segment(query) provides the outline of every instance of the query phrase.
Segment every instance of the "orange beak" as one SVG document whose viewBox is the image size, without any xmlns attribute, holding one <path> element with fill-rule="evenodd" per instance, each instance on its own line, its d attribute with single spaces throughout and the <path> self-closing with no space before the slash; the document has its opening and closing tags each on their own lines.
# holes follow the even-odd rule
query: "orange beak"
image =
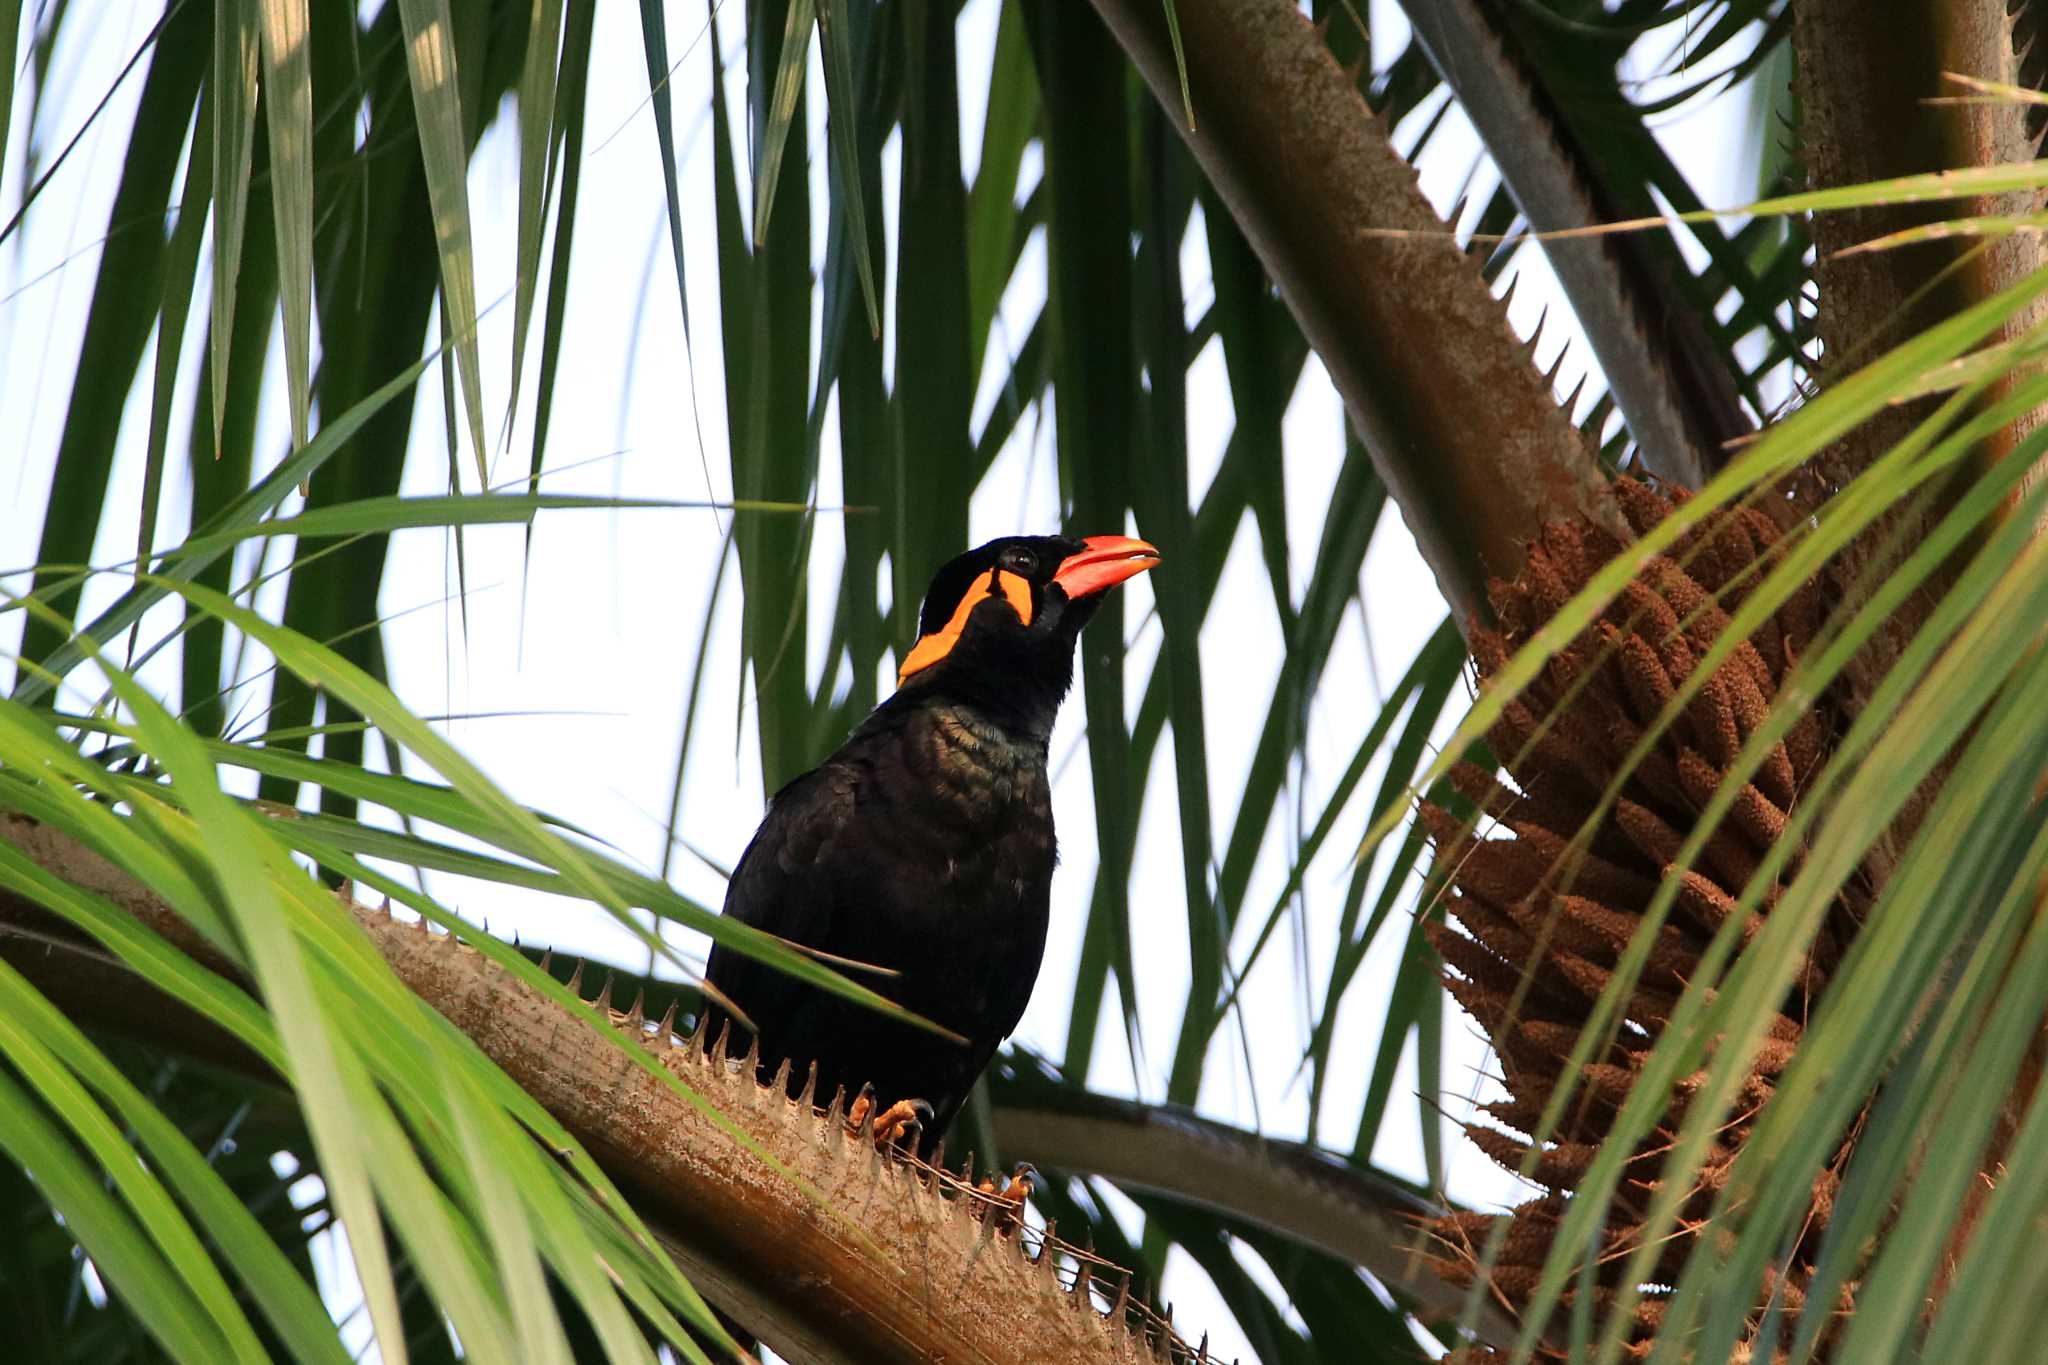
<svg viewBox="0 0 2048 1365">
<path fill-rule="evenodd" d="M 1053 579 L 1070 600 L 1077 600 L 1106 590 L 1156 566 L 1160 561 L 1159 551 L 1147 542 L 1123 536 L 1093 536 L 1084 539 L 1085 549 L 1062 562 Z"/>
</svg>

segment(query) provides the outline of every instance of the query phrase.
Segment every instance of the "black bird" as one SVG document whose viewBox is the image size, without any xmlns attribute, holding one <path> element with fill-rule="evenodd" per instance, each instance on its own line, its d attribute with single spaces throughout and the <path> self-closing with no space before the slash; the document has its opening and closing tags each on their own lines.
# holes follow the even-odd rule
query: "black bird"
<svg viewBox="0 0 2048 1365">
<path fill-rule="evenodd" d="M 817 989 L 722 946 L 713 947 L 705 977 L 759 1028 L 763 1076 L 788 1058 L 796 1088 L 814 1062 L 821 1101 L 843 1086 L 850 1100 L 871 1083 L 874 1099 L 854 1114 L 877 1113 L 879 1134 L 898 1132 L 924 1101 L 921 1146 L 928 1153 L 1024 1010 L 1042 961 L 1056 848 L 1046 763 L 1049 735 L 1071 680 L 1076 639 L 1108 590 L 1159 562 L 1153 546 L 1122 536 L 1002 538 L 954 559 L 937 573 L 922 605 L 919 638 L 899 669 L 899 686 L 828 759 L 782 788 L 731 876 L 724 914 L 810 949 L 895 971 L 894 977 L 853 971 L 853 978 L 967 1040 L 963 1045 Z M 706 1008 L 710 1038 L 729 1026 L 728 1051 L 743 1051 L 748 1030 L 715 1004 Z"/>
</svg>

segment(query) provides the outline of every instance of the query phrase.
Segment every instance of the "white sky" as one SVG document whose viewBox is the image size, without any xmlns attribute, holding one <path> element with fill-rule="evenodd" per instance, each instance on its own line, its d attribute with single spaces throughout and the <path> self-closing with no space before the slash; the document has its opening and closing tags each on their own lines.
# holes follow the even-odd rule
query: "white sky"
<svg viewBox="0 0 2048 1365">
<path fill-rule="evenodd" d="M 527 565 L 519 527 L 469 532 L 467 634 L 456 606 L 452 544 L 445 534 L 414 530 L 395 538 L 382 600 L 394 687 L 421 714 L 510 713 L 448 723 L 446 731 L 514 796 L 596 831 L 649 869 L 656 867 L 689 678 L 721 532 L 713 511 L 542 514 Z M 709 58 L 698 5 L 668 7 L 696 381 L 685 361 L 635 6 L 606 4 L 599 8 L 579 228 L 548 460 L 550 490 L 686 500 L 729 497 L 710 191 Z M 106 216 L 141 78 L 124 85 L 0 260 L 0 570 L 31 563 Z M 1281 1136 L 1305 1131 L 1307 1076 L 1296 1067 L 1314 1011 L 1302 998 L 1303 971 L 1320 997 L 1354 843 L 1379 777 L 1373 772 L 1307 880 L 1291 941 L 1275 943 L 1244 986 L 1243 1015 L 1256 1029 L 1249 1065 L 1234 1022 L 1218 1034 L 1201 1102 L 1206 1113 Z M 1431 578 L 1391 507 L 1366 562 L 1363 609 L 1347 616 L 1310 721 L 1310 761 L 1283 804 L 1313 818 L 1384 694 L 1443 615 Z M 1150 1066 L 1135 1074 L 1108 1006 L 1090 1083 L 1158 1099 L 1186 992 L 1185 918 L 1170 749 L 1161 743 L 1149 784 L 1133 877 L 1134 929 L 1145 949 L 1138 1011 Z M 1212 791 L 1241 791 L 1281 647 L 1250 519 L 1241 526 L 1202 641 Z M 679 828 L 690 844 L 729 867 L 757 823 L 764 799 L 738 666 L 735 574 L 719 607 Z M 1079 700 L 1067 707 L 1053 741 L 1062 859 L 1044 968 L 1018 1041 L 1060 1056 L 1095 850 Z M 79 127 L 160 11 L 137 0 L 109 5 L 99 25 L 68 24 L 39 126 L 41 165 Z M 1292 590 L 1305 582 L 1342 445 L 1342 407 L 1314 359 L 1286 417 Z M 537 894 L 430 878 L 433 890 L 495 931 L 635 964 L 645 956 L 597 912 Z M 1406 921 L 1383 933 L 1346 999 L 1322 1125 L 1326 1142 L 1349 1145 Z M 1050 414 L 1023 422 L 971 506 L 972 540 L 1057 525 Z M 511 291 L 518 164 L 511 118 L 487 135 L 469 177 L 481 303 Z M 1708 202 L 1738 203 L 1752 193 L 1737 171 L 1746 102 L 1738 98 L 1668 130 Z M 132 556 L 150 392 L 146 378 L 130 397 L 97 564 Z M 1227 374 L 1213 342 L 1188 376 L 1191 482 L 1198 495 L 1215 470 L 1231 428 Z M 969 0 L 958 35 L 967 172 L 975 169 L 996 11 L 990 0 Z M 204 333 L 202 292 L 188 335 L 157 545 L 181 539 L 190 509 L 182 451 Z M 1176 1263 L 1164 1288 L 1183 1327 L 1209 1331 L 1222 1358 L 1252 1353 L 1197 1269 Z M 1423 1171 L 1412 1057 L 1405 1059 L 1374 1161 L 1409 1177 Z M 438 372 L 421 385 L 406 492 L 441 493 L 446 479 Z M 1453 1008 L 1445 1033 L 1446 1112 L 1459 1119 L 1487 1056 L 1474 1028 Z M 1045 292 L 1043 239 L 1028 248 L 989 351 L 998 356 L 1017 346 Z M 1467 1144 L 1451 1141 L 1450 1193 L 1480 1205 L 1512 1197 L 1513 1183 Z M 1250 888 L 1233 959 L 1240 960 L 1282 881 L 1291 838 L 1274 831 Z M 1441 208 L 1459 193 L 1475 141 L 1452 115 L 1422 181 Z M 502 413 L 509 382 L 509 305 L 483 322 L 486 412 Z M 495 443 L 494 481 L 524 475 L 538 355 L 539 312 L 510 448 Z M 1525 335 L 1557 291 L 1545 263 L 1526 250 L 1512 319 Z M 18 205 L 28 124 L 24 91 L 15 111 L 0 208 Z M 705 905 L 721 903 L 722 878 L 682 851 L 672 880 Z M 289 430 L 278 383 L 260 425 L 259 463 L 281 456 Z M 1209 271 L 1199 229 L 1183 248 L 1191 315 L 1207 303 Z M 824 196 L 822 82 L 812 81 L 810 144 L 814 203 Z M 1128 676 L 1133 709 L 1158 647 L 1156 627 L 1136 630 Z M 722 34 L 734 111 L 746 107 L 740 33 L 729 15 Z M 838 504 L 836 421 L 827 420 L 821 505 Z M 807 676 L 817 678 L 829 612 L 813 610 Z M 835 518 L 819 520 L 821 582 L 839 536 Z M 884 149 L 885 202 L 893 230 L 897 144 Z M 1572 333 L 1567 308 L 1546 328 L 1543 360 Z M 1126 589 L 1134 628 L 1152 600 L 1142 577 Z M 1398 12 L 1383 0 L 1370 13 L 1383 34 L 1399 31 Z M 120 591 L 108 576 L 87 595 L 90 611 Z M 174 689 L 175 650 L 149 676 Z M 1574 355 L 1559 382 L 1568 392 L 1583 368 Z M 1235 811 L 1217 811 L 1219 851 Z M 275 590 L 258 597 L 267 615 L 283 607 Z M 993 399 L 990 372 L 976 422 Z"/>
</svg>

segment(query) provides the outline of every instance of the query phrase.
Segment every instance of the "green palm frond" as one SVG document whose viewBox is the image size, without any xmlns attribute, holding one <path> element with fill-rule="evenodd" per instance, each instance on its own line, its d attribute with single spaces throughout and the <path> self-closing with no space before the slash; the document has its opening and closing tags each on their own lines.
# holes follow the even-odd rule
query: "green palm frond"
<svg viewBox="0 0 2048 1365">
<path fill-rule="evenodd" d="M 622 1181 L 393 973 L 331 893 L 372 891 L 481 947 L 504 976 L 589 1019 L 558 968 L 484 930 L 535 905 L 551 933 L 686 1014 L 710 938 L 887 1009 L 861 981 L 713 914 L 726 848 L 693 826 L 724 761 L 768 792 L 818 759 L 879 699 L 932 569 L 986 529 L 1136 530 L 1166 566 L 1084 640 L 1061 791 L 1072 937 L 1039 983 L 1044 1024 L 1005 1057 L 962 1133 L 982 1158 L 1051 1152 L 1039 1212 L 1183 1306 L 1178 1325 L 1266 1360 L 1409 1358 L 1472 1280 L 1511 1271 L 1513 1322 L 1475 1290 L 1464 1350 L 1714 1360 L 1773 1335 L 1791 1358 L 2024 1358 L 2004 1305 L 2041 1288 L 2029 1241 L 2040 1212 L 2039 688 L 2040 202 L 2031 18 L 1994 0 L 1921 7 L 1896 27 L 1845 0 L 1298 6 L 1279 0 L 985 0 L 939 11 L 898 0 L 605 7 L 548 0 L 176 0 L 132 22 L 0 0 L 0 412 L 22 510 L 2 523 L 9 694 L 0 704 L 0 803 L 11 829 L 85 849 L 168 906 L 173 934 L 0 838 L 0 887 L 39 919 L 0 918 L 0 1289 L 36 1359 L 333 1360 L 373 1339 L 385 1360 L 712 1358 L 726 1334 Z M 1415 798 L 1461 822 L 1527 793 L 1518 695 L 1565 697 L 1535 728 L 1572 726 L 1568 672 L 1640 567 L 1758 512 L 1778 537 L 1667 706 L 1619 748 L 1560 841 L 1586 853 L 1743 640 L 1805 593 L 1828 608 L 1678 836 L 1674 870 L 1705 858 L 1779 737 L 1825 713 L 1828 757 L 1654 1019 L 1640 977 L 1684 909 L 1667 878 L 1574 1013 L 1563 1073 L 1625 1054 L 1633 1088 L 1559 1087 L 1511 1140 L 1538 1184 L 1573 1166 L 1551 1241 L 1418 1258 L 1412 1220 L 1483 1229 L 1507 1187 L 1471 1176 L 1471 1068 L 1519 1066 L 1515 1028 L 1556 1025 L 1532 948 L 1533 1014 L 1473 1021 L 1445 1007 L 1438 950 L 1469 893 Z M 491 629 L 475 568 L 515 526 L 525 658 L 552 649 L 558 601 L 603 616 L 611 567 L 663 589 L 632 635 L 675 641 L 674 676 L 583 679 L 592 706 L 636 706 L 633 741 L 665 756 L 646 828 L 614 828 L 551 791 L 499 785 L 535 742 L 464 727 L 440 684 Z M 561 568 L 550 535 L 593 518 L 666 519 L 676 556 Z M 1567 579 L 1536 621 L 1492 616 L 1564 522 L 1619 553 Z M 580 428 L 663 389 L 662 443 L 617 453 L 611 496 L 569 481 L 605 443 Z M 1761 1102 L 1756 1057 L 1823 928 L 1844 947 Z M 1240 1176 L 1208 1185 L 1095 1158 L 1156 1116 L 1192 1145 L 1130 1150 Z M 1319 1169 L 1332 1207 L 1404 1255 L 1376 1262 L 1273 1191 Z M 1639 535 L 1609 481 L 1617 470 L 1662 474 L 1696 494 Z M 444 595 L 443 661 L 396 648 L 403 609 Z M 85 985 L 133 981 L 165 1022 L 151 1037 Z M 1514 320 L 1554 272 L 1553 327 L 1526 348 Z M 443 548 L 444 582 L 411 581 L 426 536 Z M 620 1041 L 678 1104 L 704 1098 Z M 631 770 L 594 730 L 583 767 Z M 638 300 L 612 261 L 646 256 Z"/>
</svg>

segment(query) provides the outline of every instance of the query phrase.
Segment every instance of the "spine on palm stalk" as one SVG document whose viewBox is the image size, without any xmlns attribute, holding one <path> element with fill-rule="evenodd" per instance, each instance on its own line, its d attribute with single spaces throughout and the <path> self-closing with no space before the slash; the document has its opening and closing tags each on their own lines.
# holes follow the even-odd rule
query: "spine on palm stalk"
<svg viewBox="0 0 2048 1365">
<path fill-rule="evenodd" d="M 1740 912 L 1737 900 L 1822 757 L 1830 735 L 1825 717 L 1809 712 L 1767 756 L 1691 868 L 1677 869 L 1681 847 L 1820 623 L 1814 589 L 1797 592 L 1708 677 L 1694 679 L 1702 660 L 1780 552 L 1776 524 L 1748 506 L 1708 518 L 1642 571 L 1509 707 L 1489 737 L 1507 780 L 1468 765 L 1452 777 L 1482 815 L 1476 825 L 1428 804 L 1421 813 L 1435 841 L 1448 921 L 1431 929 L 1450 991 L 1491 1036 L 1507 1098 L 1483 1106 L 1494 1125 L 1469 1124 L 1470 1137 L 1502 1166 L 1519 1171 L 1581 1034 L 1665 878 L 1679 880 L 1673 909 L 1658 930 L 1611 1039 L 1576 1076 L 1562 1119 L 1534 1154 L 1532 1178 L 1545 1192 L 1504 1215 L 1458 1213 L 1433 1222 L 1446 1272 L 1467 1280 L 1483 1273 L 1506 1304 L 1526 1310 L 1566 1208 L 1717 929 Z M 1723 1117 L 1685 1205 L 1652 1279 L 1673 1283 L 1757 1114 L 1798 1044 L 1810 1003 L 1823 988 L 1858 909 L 1845 903 L 1812 946 L 1810 961 L 1770 1026 L 1734 1110 Z M 1518 581 L 1490 586 L 1500 630 L 1475 633 L 1472 650 L 1482 679 L 1490 677 L 1622 547 L 1598 529 L 1564 523 L 1547 528 Z M 1600 1307 L 1605 1307 L 1641 1228 L 1662 1169 L 1694 1087 L 1682 1082 L 1625 1169 L 1602 1230 Z M 1758 1285 L 1758 1316 L 1769 1296 L 1794 1318 L 1832 1202 L 1832 1175 L 1818 1181 L 1805 1236 L 1773 1283 Z M 1626 479 L 1616 493 L 1637 534 L 1648 532 L 1676 502 Z M 1629 1330 L 1634 1349 L 1646 1351 L 1666 1306 L 1654 1289 L 1642 1297 Z M 1632 769 L 1627 758 L 1689 679 L 1699 690 Z M 1507 1222 L 1497 1257 L 1482 1271 L 1483 1252 L 1500 1219 Z M 1779 887 L 1765 893 L 1757 915 L 1768 914 Z M 1618 799 L 1601 804 L 1618 777 Z M 1752 915 L 1743 942 L 1761 927 Z"/>
</svg>

